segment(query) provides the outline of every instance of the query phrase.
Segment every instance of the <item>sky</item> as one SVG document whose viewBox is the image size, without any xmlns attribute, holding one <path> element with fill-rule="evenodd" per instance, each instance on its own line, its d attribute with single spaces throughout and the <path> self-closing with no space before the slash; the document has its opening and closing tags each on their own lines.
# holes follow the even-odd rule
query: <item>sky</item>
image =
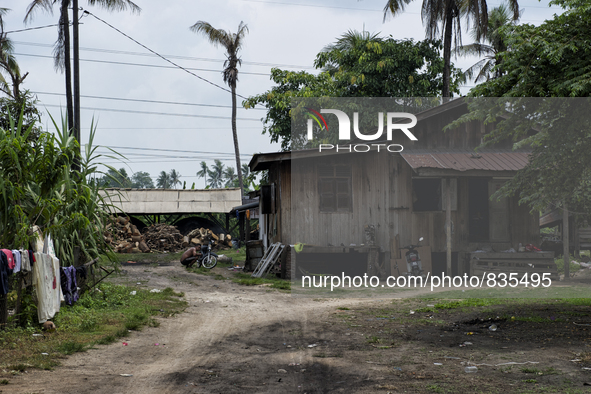
<svg viewBox="0 0 591 394">
<path fill-rule="evenodd" d="M 189 189 L 194 181 L 198 189 L 204 187 L 205 180 L 196 176 L 201 160 L 213 165 L 213 159 L 220 159 L 226 165 L 235 166 L 234 149 L 231 126 L 231 96 L 221 76 L 225 55 L 223 48 L 215 47 L 204 37 L 190 31 L 189 27 L 199 21 L 206 21 L 215 27 L 235 32 L 241 20 L 247 24 L 249 31 L 244 41 L 237 93 L 243 97 L 255 96 L 273 87 L 269 72 L 273 67 L 314 72 L 313 62 L 317 53 L 349 30 L 367 31 L 399 39 L 424 40 L 425 34 L 420 17 L 420 1 L 412 2 L 400 16 L 383 20 L 384 0 L 175 0 L 169 1 L 135 0 L 142 10 L 138 15 L 129 11 L 111 12 L 79 0 L 79 6 L 93 14 L 81 17 L 80 34 L 81 112 L 82 144 L 87 144 L 91 122 L 98 123 L 94 144 L 113 149 L 127 158 L 124 163 L 105 157 L 101 161 L 118 168 L 125 168 L 128 174 L 146 170 L 155 181 L 160 172 L 176 169 Z M 65 109 L 65 76 L 53 67 L 52 50 L 58 34 L 56 25 L 60 11 L 55 5 L 53 16 L 40 9 L 26 25 L 23 21 L 29 0 L 3 0 L 1 7 L 12 9 L 5 18 L 5 30 L 14 43 L 16 57 L 23 72 L 29 73 L 22 86 L 36 94 L 43 114 L 42 121 L 47 130 L 54 130 L 49 114 L 59 122 Z M 264 109 L 241 109 L 242 98 L 238 97 L 237 128 L 242 163 L 248 163 L 254 153 L 280 151 L 279 143 L 272 144 L 268 135 L 262 135 Z M 520 0 L 521 22 L 537 25 L 561 12 L 561 8 L 548 6 L 548 0 Z M 456 66 L 464 69 L 476 62 L 478 58 L 452 59 Z M 148 51 L 146 47 L 199 76 L 192 75 Z M 474 84 L 469 81 L 461 90 L 464 95 Z M 501 1 L 488 1 L 489 8 L 499 5 Z M 469 35 L 464 34 L 464 43 L 470 42 Z M 110 153 L 105 147 L 99 152 Z"/>
</svg>

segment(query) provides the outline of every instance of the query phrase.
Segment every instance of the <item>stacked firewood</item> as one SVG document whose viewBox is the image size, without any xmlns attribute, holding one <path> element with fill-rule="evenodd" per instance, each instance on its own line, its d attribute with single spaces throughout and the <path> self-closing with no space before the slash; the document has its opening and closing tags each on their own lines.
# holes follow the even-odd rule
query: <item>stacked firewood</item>
<svg viewBox="0 0 591 394">
<path fill-rule="evenodd" d="M 112 217 L 110 222 L 106 227 L 104 235 L 106 242 L 112 246 L 115 252 L 122 253 L 174 252 L 178 252 L 189 246 L 203 245 L 208 243 L 213 239 L 213 246 L 219 249 L 227 248 L 232 246 L 232 239 L 231 235 L 222 233 L 216 234 L 209 229 L 201 228 L 193 230 L 186 237 L 181 234 L 176 226 L 165 224 L 156 224 L 146 227 L 140 232 L 136 226 L 131 223 L 129 217 Z"/>
<path fill-rule="evenodd" d="M 121 253 L 133 253 L 150 252 L 150 248 L 144 239 L 144 238 L 136 226 L 131 223 L 129 217 L 119 217 L 115 218 L 112 218 L 111 222 L 106 225 L 105 234 L 104 232 L 105 241 L 111 245 L 116 252 Z"/>
<path fill-rule="evenodd" d="M 148 246 L 153 250 L 163 252 L 165 251 L 170 252 L 176 252 L 181 250 L 186 246 L 183 242 L 183 237 L 176 226 L 169 225 L 160 223 L 152 225 L 143 229 L 143 236 Z"/>
<path fill-rule="evenodd" d="M 210 229 L 200 228 L 192 231 L 186 236 L 184 238 L 184 244 L 191 246 L 199 244 L 208 244 L 212 239 L 214 247 L 221 248 L 226 248 L 232 246 L 232 238 L 230 234 L 226 234 L 222 233 L 218 234 L 213 233 Z"/>
</svg>

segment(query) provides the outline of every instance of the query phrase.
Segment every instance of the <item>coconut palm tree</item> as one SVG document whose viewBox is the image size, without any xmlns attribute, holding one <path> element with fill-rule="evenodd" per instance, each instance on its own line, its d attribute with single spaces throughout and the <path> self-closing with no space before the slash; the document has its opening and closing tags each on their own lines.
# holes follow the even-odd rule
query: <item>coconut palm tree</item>
<svg viewBox="0 0 591 394">
<path fill-rule="evenodd" d="M 225 181 L 225 187 L 236 187 L 236 185 L 237 175 L 235 170 L 234 167 L 230 166 L 226 167 L 223 174 Z"/>
<path fill-rule="evenodd" d="M 224 172 L 224 164 L 220 160 L 216 159 L 214 161 L 214 165 L 212 166 L 212 170 L 208 170 L 209 186 L 213 188 L 220 188 L 223 186 Z"/>
<path fill-rule="evenodd" d="M 503 27 L 514 25 L 517 21 L 511 17 L 507 4 L 502 4 L 489 11 L 488 20 L 489 25 L 486 34 L 482 36 L 480 40 L 476 39 L 476 34 L 472 31 L 472 36 L 476 42 L 458 47 L 455 50 L 457 56 L 485 56 L 480 60 L 465 71 L 465 75 L 476 82 L 492 78 L 496 78 L 502 75 L 502 71 L 499 66 L 493 71 L 494 67 L 500 65 L 502 60 L 498 54 L 507 51 L 507 45 L 501 31 Z"/>
<path fill-rule="evenodd" d="M 5 8 L 0 8 L 0 90 L 17 101 L 18 103 L 20 100 L 20 85 L 29 73 L 21 76 L 20 68 L 13 54 L 14 50 L 12 42 L 4 32 L 3 17 L 10 10 Z M 3 72 L 9 75 L 11 82 L 11 86 L 2 74 Z"/>
<path fill-rule="evenodd" d="M 58 27 L 58 37 L 54 49 L 54 63 L 56 70 L 64 72 L 66 81 L 66 101 L 68 129 L 73 131 L 74 127 L 79 127 L 79 125 L 74 125 L 74 111 L 72 99 L 72 86 L 70 56 L 70 33 L 69 28 L 70 24 L 68 11 L 69 5 L 76 9 L 78 6 L 78 0 L 33 0 L 28 6 L 24 21 L 27 23 L 33 19 L 34 13 L 40 9 L 53 15 L 53 6 L 59 3 L 60 11 L 60 15 Z M 108 10 L 121 11 L 130 8 L 132 12 L 140 12 L 142 9 L 130 0 L 88 0 L 88 5 L 98 5 Z"/>
<path fill-rule="evenodd" d="M 208 168 L 207 164 L 204 160 L 200 164 L 200 168 L 202 169 L 195 174 L 198 175 L 196 176 L 205 178 L 205 186 L 207 186 L 207 182 Z"/>
<path fill-rule="evenodd" d="M 171 184 L 170 177 L 165 171 L 162 171 L 157 179 L 157 183 L 156 184 L 157 188 L 168 189 L 169 189 Z"/>
<path fill-rule="evenodd" d="M 181 184 L 180 178 L 181 176 L 179 172 L 174 169 L 172 169 L 169 174 L 170 187 L 173 188 L 175 188 L 177 184 Z"/>
<path fill-rule="evenodd" d="M 421 13 L 421 17 L 426 29 L 426 34 L 429 39 L 437 39 L 440 33 L 440 26 L 443 33 L 443 52 L 444 64 L 442 97 L 451 97 L 450 85 L 451 57 L 452 40 L 458 48 L 461 44 L 461 19 L 465 18 L 469 27 L 473 23 L 473 31 L 477 42 L 486 34 L 488 26 L 488 13 L 486 0 L 423 0 Z M 395 16 L 403 12 L 406 5 L 414 0 L 388 0 L 384 10 L 384 19 L 390 14 Z M 518 0 L 509 0 L 508 4 L 515 20 L 519 17 Z"/>
<path fill-rule="evenodd" d="M 208 23 L 203 21 L 199 21 L 190 27 L 193 32 L 202 34 L 215 46 L 222 45 L 225 49 L 227 58 L 224 64 L 223 77 L 224 82 L 228 84 L 231 89 L 232 97 L 232 128 L 237 168 L 241 168 L 239 147 L 236 126 L 236 84 L 238 80 L 238 65 L 241 65 L 241 60 L 238 53 L 242 46 L 244 37 L 248 31 L 248 27 L 241 21 L 236 33 L 215 28 Z M 242 174 L 238 170 L 238 176 L 242 196 L 244 193 Z"/>
</svg>

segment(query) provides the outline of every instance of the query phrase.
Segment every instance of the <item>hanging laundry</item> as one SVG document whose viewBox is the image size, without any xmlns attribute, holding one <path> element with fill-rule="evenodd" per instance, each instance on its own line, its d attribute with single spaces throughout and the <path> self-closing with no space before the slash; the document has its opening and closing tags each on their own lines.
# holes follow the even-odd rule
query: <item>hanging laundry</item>
<svg viewBox="0 0 591 394">
<path fill-rule="evenodd" d="M 9 271 L 7 258 L 4 252 L 0 250 L 0 295 L 5 295 L 9 292 L 8 279 Z"/>
<path fill-rule="evenodd" d="M 13 258 L 14 256 L 15 266 L 13 270 L 13 273 L 16 273 L 21 271 L 21 255 L 19 251 L 17 250 L 12 250 Z"/>
<path fill-rule="evenodd" d="M 1 249 L 4 253 L 6 256 L 8 264 L 8 268 L 12 271 L 14 269 L 15 265 L 14 258 L 11 250 L 7 249 Z"/>
<path fill-rule="evenodd" d="M 54 317 L 55 313 L 59 312 L 60 306 L 60 301 L 63 296 L 61 291 L 59 265 L 59 260 L 46 254 L 38 252 L 34 254 L 35 262 L 33 269 L 33 281 L 37 294 L 38 303 L 37 308 L 39 323 L 43 323 L 48 320 Z"/>
<path fill-rule="evenodd" d="M 31 270 L 31 266 L 29 258 L 29 254 L 28 251 L 24 250 L 22 250 L 20 251 L 21 257 L 21 271 L 26 272 L 32 271 Z"/>
<path fill-rule="evenodd" d="M 65 301 L 67 305 L 71 305 L 78 300 L 79 296 L 77 286 L 76 275 L 77 269 L 72 266 L 68 267 L 61 267 L 61 283 L 62 291 L 64 295 Z"/>
</svg>

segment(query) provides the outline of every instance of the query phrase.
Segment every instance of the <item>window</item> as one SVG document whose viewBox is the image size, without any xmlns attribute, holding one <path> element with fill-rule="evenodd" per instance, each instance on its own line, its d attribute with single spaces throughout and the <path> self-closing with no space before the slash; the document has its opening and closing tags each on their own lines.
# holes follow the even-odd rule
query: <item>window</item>
<svg viewBox="0 0 591 394">
<path fill-rule="evenodd" d="M 413 179 L 413 211 L 439 211 L 442 209 L 441 198 L 441 179 Z"/>
<path fill-rule="evenodd" d="M 351 166 L 345 165 L 319 165 L 318 170 L 318 187 L 321 212 L 350 212 L 352 208 Z"/>
<path fill-rule="evenodd" d="M 413 211 L 417 212 L 434 211 L 445 211 L 446 208 L 447 198 L 445 194 L 445 179 L 439 178 L 417 178 L 412 180 L 412 187 Z M 452 178 L 450 183 L 451 201 L 451 210 L 457 210 L 457 179 Z"/>
</svg>

